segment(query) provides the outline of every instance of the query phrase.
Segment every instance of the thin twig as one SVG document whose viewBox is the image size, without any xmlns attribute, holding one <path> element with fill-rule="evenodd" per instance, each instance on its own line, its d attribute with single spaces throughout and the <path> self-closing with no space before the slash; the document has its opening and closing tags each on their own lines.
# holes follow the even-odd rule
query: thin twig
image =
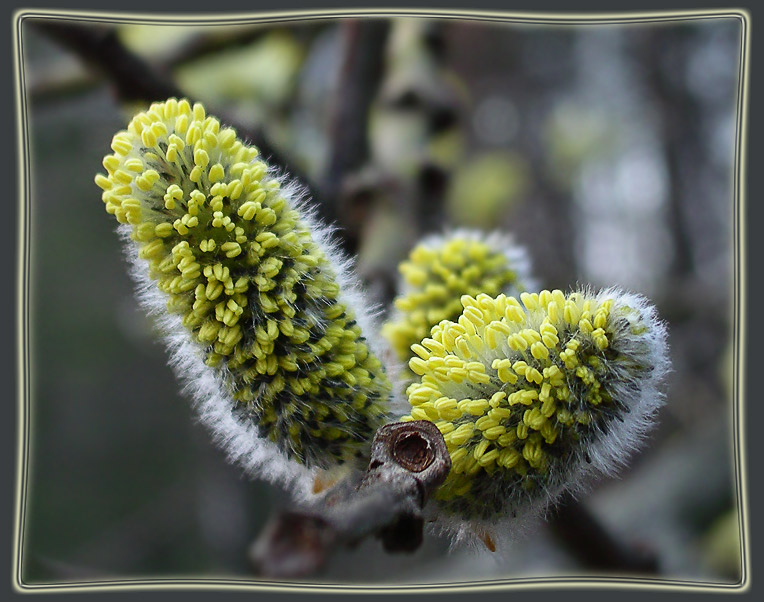
<svg viewBox="0 0 764 602">
<path fill-rule="evenodd" d="M 151 65 L 133 53 L 122 43 L 113 27 L 98 26 L 70 21 L 59 21 L 51 19 L 40 19 L 32 22 L 38 29 L 73 52 L 107 78 L 113 85 L 119 99 L 123 101 L 161 101 L 171 97 L 188 97 L 173 81 L 170 75 L 158 71 Z M 224 112 L 214 112 L 227 124 L 235 128 L 241 137 L 253 143 L 269 163 L 290 174 L 308 188 L 316 199 L 315 188 L 297 166 L 274 147 L 262 129 L 243 125 L 227 117 Z M 323 212 L 324 203 L 316 202 L 319 217 L 330 223 L 331 217 Z"/>
<path fill-rule="evenodd" d="M 281 513 L 271 520 L 251 549 L 250 557 L 257 572 L 271 578 L 287 578 L 303 576 L 316 572 L 324 565 L 333 550 L 341 546 L 351 546 L 371 535 L 380 538 L 387 552 L 412 552 L 421 545 L 423 524 L 422 510 L 429 496 L 445 479 L 451 467 L 450 457 L 440 431 L 428 420 L 388 424 L 380 429 L 373 440 L 370 467 L 359 481 L 345 480 L 316 500 L 297 509 Z"/>
<path fill-rule="evenodd" d="M 168 77 L 158 73 L 145 61 L 128 50 L 122 43 L 113 27 L 86 25 L 75 22 L 41 19 L 33 21 L 37 29 L 75 53 L 87 63 L 106 76 L 112 82 L 120 99 L 124 101 L 132 101 L 143 100 L 152 101 L 181 96 L 181 91 Z"/>
<path fill-rule="evenodd" d="M 156 71 L 168 73 L 177 68 L 214 54 L 228 51 L 256 43 L 262 38 L 274 31 L 272 27 L 252 26 L 236 30 L 230 32 L 228 27 L 225 34 L 200 33 L 192 36 L 176 48 L 168 51 L 156 59 Z M 91 90 L 103 82 L 97 74 L 91 72 L 64 79 L 56 79 L 52 81 L 39 81 L 30 93 L 36 103 L 57 99 L 61 96 L 80 94 Z M 306 32 L 300 37 L 303 43 L 310 42 L 320 28 L 313 26 L 304 28 Z M 66 44 L 65 39 L 60 41 Z"/>
<path fill-rule="evenodd" d="M 169 70 L 192 62 L 210 55 L 251 45 L 256 43 L 266 36 L 276 31 L 272 26 L 253 25 L 248 27 L 236 28 L 227 27 L 225 34 L 201 33 L 193 36 L 162 58 L 162 65 Z M 309 43 L 321 29 L 321 26 L 312 25 L 298 29 L 304 34 L 299 36 L 301 43 L 305 44 Z"/>
</svg>

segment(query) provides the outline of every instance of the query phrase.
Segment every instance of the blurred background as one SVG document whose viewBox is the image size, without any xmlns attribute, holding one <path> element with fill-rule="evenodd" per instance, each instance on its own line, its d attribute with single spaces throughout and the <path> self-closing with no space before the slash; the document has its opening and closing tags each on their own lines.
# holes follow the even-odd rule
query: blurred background
<svg viewBox="0 0 764 602">
<path fill-rule="evenodd" d="M 282 498 L 273 488 L 247 480 L 216 450 L 181 395 L 150 322 L 136 306 L 120 245 L 93 180 L 113 134 L 150 101 L 181 94 L 200 102 L 310 187 L 322 217 L 338 224 L 344 248 L 355 257 L 370 298 L 387 308 L 395 292 L 398 264 L 422 235 L 453 226 L 506 230 L 528 248 L 538 280 L 547 288 L 618 285 L 651 297 L 669 326 L 673 371 L 667 382 L 667 403 L 643 449 L 617 479 L 602 479 L 577 503 L 537 527 L 501 558 L 486 551 L 447 553 L 447 542 L 430 536 L 413 556 L 386 556 L 374 540 L 336 556 L 319 580 L 334 582 L 422 583 L 586 574 L 632 574 L 633 566 L 602 569 L 587 551 L 589 537 L 569 528 L 575 521 L 593 518 L 598 535 L 650 562 L 634 573 L 669 579 L 730 583 L 740 578 L 740 540 L 734 486 L 732 428 L 732 197 L 742 27 L 736 18 L 714 18 L 654 24 L 548 26 L 414 18 L 383 20 L 318 20 L 277 24 L 201 25 L 110 25 L 39 19 L 22 24 L 23 70 L 32 156 L 32 442 L 23 572 L 25 583 L 168 576 L 257 578 L 248 568 L 247 549 Z"/>
</svg>

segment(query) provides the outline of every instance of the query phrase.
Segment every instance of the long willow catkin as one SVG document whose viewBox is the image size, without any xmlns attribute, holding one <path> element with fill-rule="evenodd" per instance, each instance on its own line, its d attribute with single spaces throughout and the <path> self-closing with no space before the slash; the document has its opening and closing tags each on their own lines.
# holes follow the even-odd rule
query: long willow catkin
<svg viewBox="0 0 764 602">
<path fill-rule="evenodd" d="M 292 473 L 293 464 L 327 469 L 343 465 L 362 466 L 374 433 L 386 420 L 390 385 L 379 360 L 364 337 L 373 327 L 344 261 L 330 242 L 328 230 L 317 225 L 301 201 L 298 186 L 284 185 L 258 156 L 258 150 L 241 142 L 233 129 L 224 128 L 199 105 L 171 98 L 140 113 L 112 141 L 113 152 L 102 161 L 107 173 L 96 176 L 106 208 L 123 226 L 144 305 L 160 317 L 175 366 L 199 404 L 201 416 L 230 455 L 258 475 L 282 480 Z"/>
</svg>

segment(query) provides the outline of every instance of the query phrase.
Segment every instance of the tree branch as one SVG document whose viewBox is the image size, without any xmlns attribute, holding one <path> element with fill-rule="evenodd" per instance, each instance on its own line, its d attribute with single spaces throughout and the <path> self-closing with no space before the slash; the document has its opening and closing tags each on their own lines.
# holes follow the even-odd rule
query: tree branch
<svg viewBox="0 0 764 602">
<path fill-rule="evenodd" d="M 353 546 L 370 535 L 380 538 L 387 552 L 411 552 L 421 546 L 423 529 L 422 509 L 430 495 L 445 479 L 451 469 L 451 461 L 442 435 L 432 422 L 425 421 L 388 424 L 379 429 L 372 444 L 370 466 L 358 481 L 344 480 L 314 501 L 297 509 L 279 514 L 271 520 L 251 549 L 250 558 L 257 572 L 270 578 L 292 578 L 314 573 L 324 565 L 332 551 L 340 546 Z"/>
<path fill-rule="evenodd" d="M 70 21 L 40 20 L 33 21 L 34 25 L 48 36 L 76 54 L 84 61 L 106 76 L 113 84 L 120 99 L 124 101 L 152 101 L 161 100 L 174 96 L 182 96 L 180 89 L 167 77 L 154 71 L 150 65 L 127 49 L 122 43 L 113 27 L 86 25 Z"/>
<path fill-rule="evenodd" d="M 201 58 L 221 52 L 233 50 L 254 44 L 277 30 L 273 26 L 252 25 L 245 27 L 226 28 L 225 34 L 217 33 L 200 33 L 190 38 L 178 47 L 162 57 L 161 64 L 167 70 L 188 64 Z M 311 42 L 323 26 L 312 24 L 298 29 L 300 43 L 306 44 Z"/>
<path fill-rule="evenodd" d="M 338 83 L 335 93 L 335 110 L 332 118 L 330 136 L 331 145 L 330 158 L 322 186 L 322 194 L 327 204 L 325 211 L 330 220 L 339 224 L 344 230 L 344 249 L 352 254 L 358 249 L 359 225 L 364 221 L 365 208 L 354 207 L 354 216 L 350 217 L 345 209 L 343 186 L 347 175 L 359 170 L 369 161 L 370 149 L 368 137 L 369 116 L 372 103 L 377 94 L 384 66 L 384 51 L 390 27 L 389 20 L 356 20 L 343 22 L 344 46 L 344 58 Z"/>
<path fill-rule="evenodd" d="M 148 63 L 130 51 L 120 40 L 115 28 L 48 19 L 33 20 L 35 27 L 74 53 L 108 79 L 113 85 L 119 99 L 123 101 L 161 101 L 171 97 L 189 97 L 172 80 L 170 75 L 158 71 Z M 329 224 L 334 218 L 326 212 L 326 203 L 322 203 L 317 197 L 315 188 L 297 166 L 274 147 L 262 129 L 243 125 L 227 117 L 224 112 L 211 111 L 220 117 L 223 122 L 235 128 L 241 138 L 252 142 L 271 165 L 277 166 L 308 187 L 314 198 L 320 217 Z"/>
</svg>

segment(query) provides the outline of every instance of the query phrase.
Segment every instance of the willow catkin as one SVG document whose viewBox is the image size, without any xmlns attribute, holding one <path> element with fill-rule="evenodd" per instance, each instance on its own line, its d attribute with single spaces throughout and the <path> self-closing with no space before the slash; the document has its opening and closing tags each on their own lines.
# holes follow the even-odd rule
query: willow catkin
<svg viewBox="0 0 764 602">
<path fill-rule="evenodd" d="M 412 347 L 416 355 L 408 364 L 419 377 L 407 390 L 412 410 L 403 420 L 424 419 L 433 421 L 444 435 L 452 461 L 452 471 L 436 495 L 436 506 L 442 522 L 460 528 L 467 523 L 477 532 L 490 531 L 503 519 L 522 520 L 539 514 L 565 491 L 578 489 L 590 472 L 610 473 L 627 458 L 651 423 L 655 411 L 664 401 L 658 385 L 669 367 L 665 328 L 645 298 L 610 289 L 597 293 L 580 291 L 565 295 L 560 290 L 521 295 L 521 300 L 503 295 L 462 296 L 463 312 L 456 322 L 443 321 L 432 330 L 431 337 Z"/>
<path fill-rule="evenodd" d="M 441 235 L 431 235 L 419 242 L 399 268 L 401 275 L 400 291 L 394 302 L 395 311 L 381 330 L 402 362 L 406 362 L 412 357 L 411 346 L 430 335 L 431 328 L 444 320 L 456 320 L 462 312 L 460 298 L 464 295 L 484 294 L 494 296 L 503 293 L 512 297 L 535 288 L 535 282 L 531 274 L 529 258 L 524 248 L 516 243 L 510 235 L 498 232 L 488 233 L 466 229 L 457 229 Z M 404 376 L 412 377 L 413 373 L 407 372 Z"/>
<path fill-rule="evenodd" d="M 254 148 L 240 141 L 232 128 L 224 128 L 199 105 L 172 98 L 136 115 L 112 141 L 113 152 L 102 161 L 107 173 L 95 176 L 107 211 L 122 225 L 144 305 L 159 317 L 177 370 L 197 400 L 201 416 L 224 448 L 256 475 L 282 480 L 293 473 L 294 464 L 327 469 L 343 465 L 363 466 L 374 431 L 386 421 L 390 385 L 381 364 L 365 337 L 373 330 L 370 315 L 359 299 L 348 265 L 331 243 L 327 229 L 316 223 L 300 199 L 300 190 L 294 185 L 284 186 Z"/>
</svg>

